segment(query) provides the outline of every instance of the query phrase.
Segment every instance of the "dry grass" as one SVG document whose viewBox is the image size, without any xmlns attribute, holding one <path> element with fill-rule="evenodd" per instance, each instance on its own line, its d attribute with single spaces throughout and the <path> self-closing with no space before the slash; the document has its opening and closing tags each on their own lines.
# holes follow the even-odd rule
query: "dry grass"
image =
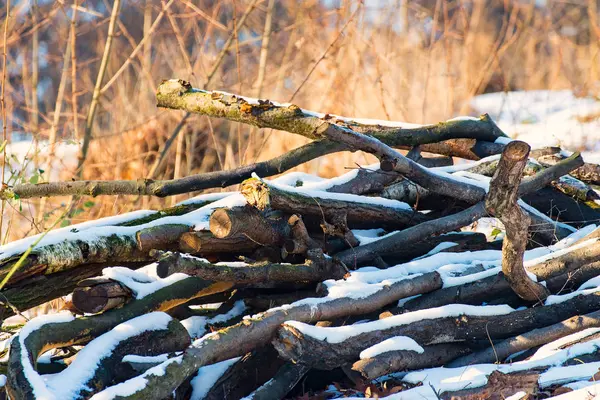
<svg viewBox="0 0 600 400">
<path fill-rule="evenodd" d="M 345 115 L 416 122 L 433 122 L 469 112 L 469 101 L 474 95 L 488 91 L 540 89 L 572 89 L 583 95 L 595 90 L 600 79 L 600 33 L 597 0 L 553 1 L 550 8 L 536 8 L 534 0 L 409 1 L 405 11 L 403 1 L 275 1 L 268 49 L 261 45 L 269 1 L 259 0 L 218 66 L 215 61 L 252 1 L 174 0 L 152 32 L 151 26 L 167 2 L 155 0 L 123 1 L 104 82 L 111 84 L 103 91 L 93 127 L 93 139 L 82 175 L 87 179 L 145 179 L 182 116 L 179 112 L 160 110 L 154 106 L 154 90 L 159 80 L 174 77 L 188 79 L 195 87 L 204 87 L 213 68 L 215 72 L 208 87 L 253 96 L 260 92 L 266 98 L 293 102 L 304 108 Z M 71 45 L 72 0 L 61 2 L 41 2 L 36 14 L 28 1 L 12 4 L 10 17 L 1 19 L 8 24 L 6 101 L 9 137 L 21 132 L 32 133 L 35 144 L 49 139 L 55 129 L 59 141 L 80 141 L 105 43 L 112 1 L 77 1 L 75 55 L 66 51 Z M 280 132 L 260 131 L 232 123 L 191 116 L 154 178 L 169 178 L 235 166 L 272 157 L 304 143 L 304 139 Z M 3 237 L 12 239 L 43 230 L 44 218 L 67 199 L 53 199 L 44 205 L 44 212 L 39 216 L 39 203 L 7 206 Z M 97 199 L 71 219 L 71 223 L 145 207 L 160 207 L 172 204 L 172 199 L 108 198 Z M 298 169 L 330 176 L 368 160 L 364 154 L 337 154 L 303 165 Z M 5 178 L 31 180 L 33 168 L 20 165 Z M 61 168 L 60 177 L 69 180 L 75 173 L 74 168 Z M 33 145 L 30 165 L 43 161 Z M 262 87 L 255 87 L 263 67 Z M 59 97 L 61 82 L 66 93 Z M 73 98 L 78 99 L 74 114 Z M 40 62 L 37 72 L 34 57 Z M 46 171 L 39 179 L 48 179 Z"/>
</svg>

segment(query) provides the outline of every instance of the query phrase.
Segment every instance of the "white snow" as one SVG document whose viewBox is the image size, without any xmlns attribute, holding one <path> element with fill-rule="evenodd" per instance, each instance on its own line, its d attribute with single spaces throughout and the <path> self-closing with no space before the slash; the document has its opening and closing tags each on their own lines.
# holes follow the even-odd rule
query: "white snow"
<svg viewBox="0 0 600 400">
<path fill-rule="evenodd" d="M 295 193 L 313 198 L 316 200 L 321 199 L 339 200 L 347 202 L 362 203 L 412 211 L 412 207 L 406 203 L 395 200 L 388 199 L 380 197 L 371 197 L 342 193 L 334 193 L 303 187 L 305 186 L 297 187 L 283 185 L 274 181 L 264 181 L 253 172 L 253 177 L 267 183 L 268 185 L 280 190 L 288 192 Z"/>
<path fill-rule="evenodd" d="M 6 385 L 7 379 L 6 375 L 2 374 L 0 374 L 0 387 L 4 387 Z"/>
<path fill-rule="evenodd" d="M 409 337 L 405 336 L 395 336 L 381 342 L 364 350 L 360 353 L 360 359 L 365 359 L 372 358 L 378 355 L 386 352 L 403 350 L 412 351 L 419 353 L 423 353 L 424 351 L 423 347 L 419 345 L 416 341 Z"/>
<path fill-rule="evenodd" d="M 188 275 L 181 273 L 176 273 L 164 278 L 159 278 L 156 274 L 156 262 L 137 270 L 132 270 L 125 267 L 114 267 L 104 268 L 102 272 L 103 276 L 119 282 L 130 289 L 135 293 L 137 299 L 141 299 L 150 294 L 155 292 L 176 282 L 180 281 L 189 277 Z"/>
<path fill-rule="evenodd" d="M 37 372 L 34 367 L 35 360 L 30 359 L 30 355 L 25 345 L 25 341 L 30 334 L 36 331 L 46 324 L 63 323 L 69 322 L 75 319 L 73 315 L 69 312 L 61 312 L 61 313 L 41 315 L 27 322 L 21 330 L 18 337 L 19 342 L 21 349 L 21 363 L 23 367 L 23 371 L 26 378 L 32 387 L 35 397 L 41 399 L 52 400 L 56 398 L 47 387 L 42 377 Z"/>
<path fill-rule="evenodd" d="M 81 350 L 73 362 L 64 370 L 47 379 L 46 384 L 53 394 L 56 399 L 66 399 L 75 398 L 84 386 L 87 381 L 93 377 L 97 366 L 103 358 L 109 357 L 116 346 L 122 341 L 140 334 L 147 331 L 164 330 L 172 319 L 169 315 L 163 312 L 153 312 L 132 319 L 118 325 L 110 331 L 94 339 Z"/>
<path fill-rule="evenodd" d="M 557 145 L 561 145 L 564 149 L 598 151 L 600 147 L 597 134 L 600 130 L 600 119 L 592 119 L 588 121 L 584 121 L 580 118 L 600 113 L 600 101 L 591 97 L 577 97 L 569 90 L 554 91 L 546 90 L 537 91 L 525 91 L 490 93 L 476 96 L 471 103 L 476 112 L 487 112 L 503 131 L 514 139 L 524 140 L 535 148 Z"/>
<path fill-rule="evenodd" d="M 220 377 L 234 364 L 241 358 L 239 357 L 234 358 L 199 368 L 195 377 L 191 380 L 192 392 L 190 400 L 202 400 L 209 392 Z"/>
<path fill-rule="evenodd" d="M 231 310 L 224 314 L 220 314 L 214 317 L 210 318 L 203 316 L 193 316 L 181 321 L 182 325 L 185 327 L 192 338 L 201 338 L 206 332 L 206 326 L 208 325 L 226 322 L 243 314 L 246 309 L 243 299 L 235 302 Z"/>
<path fill-rule="evenodd" d="M 160 354 L 162 355 L 152 356 L 129 355 L 123 356 L 122 362 L 129 363 L 161 363 L 168 360 L 168 354 Z"/>
<path fill-rule="evenodd" d="M 353 336 L 368 332 L 387 329 L 397 326 L 405 325 L 422 320 L 449 317 L 457 317 L 461 315 L 478 316 L 506 315 L 516 310 L 506 305 L 488 306 L 477 306 L 457 304 L 449 305 L 406 313 L 371 322 L 347 326 L 333 327 L 318 327 L 300 322 L 296 321 L 287 321 L 283 324 L 293 327 L 303 333 L 319 340 L 324 340 L 330 343 L 340 343 Z"/>
</svg>

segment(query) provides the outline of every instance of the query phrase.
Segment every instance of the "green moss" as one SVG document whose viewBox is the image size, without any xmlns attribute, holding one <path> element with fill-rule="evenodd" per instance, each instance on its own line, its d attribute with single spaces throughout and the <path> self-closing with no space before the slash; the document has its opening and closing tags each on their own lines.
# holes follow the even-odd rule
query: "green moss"
<svg viewBox="0 0 600 400">
<path fill-rule="evenodd" d="M 118 226 L 135 226 L 145 224 L 152 221 L 169 216 L 177 216 L 182 215 L 195 210 L 204 206 L 211 203 L 210 201 L 201 202 L 192 204 L 181 205 L 168 208 L 157 212 L 148 216 L 125 222 L 117 225 Z"/>
</svg>

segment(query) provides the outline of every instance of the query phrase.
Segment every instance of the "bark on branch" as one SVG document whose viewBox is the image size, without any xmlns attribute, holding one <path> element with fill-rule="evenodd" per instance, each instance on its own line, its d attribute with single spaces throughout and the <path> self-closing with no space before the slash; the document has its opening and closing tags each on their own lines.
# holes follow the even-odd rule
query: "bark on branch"
<svg viewBox="0 0 600 400">
<path fill-rule="evenodd" d="M 548 290 L 542 285 L 534 281 L 528 276 L 523 264 L 523 256 L 527 244 L 530 219 L 517 204 L 517 196 L 523 170 L 528 159 L 530 148 L 525 142 L 513 141 L 506 146 L 503 152 L 497 169 L 491 181 L 489 192 L 486 198 L 486 207 L 487 211 L 499 218 L 506 228 L 506 236 L 503 242 L 502 255 L 502 269 L 505 277 L 514 291 L 522 298 L 529 301 L 543 301 L 549 294 Z"/>
</svg>

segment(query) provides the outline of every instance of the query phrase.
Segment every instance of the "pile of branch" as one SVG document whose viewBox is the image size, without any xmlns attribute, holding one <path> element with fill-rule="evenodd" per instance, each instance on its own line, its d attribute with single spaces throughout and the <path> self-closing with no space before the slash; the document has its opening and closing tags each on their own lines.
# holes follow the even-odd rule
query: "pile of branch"
<svg viewBox="0 0 600 400">
<path fill-rule="evenodd" d="M 2 189 L 2 197 L 133 194 L 165 196 L 242 183 L 239 191 L 198 197 L 173 208 L 157 212 L 142 211 L 51 231 L 29 252 L 36 236 L 0 247 L 0 279 L 17 264 L 21 265 L 0 293 L 5 318 L 68 294 L 66 311 L 36 318 L 7 333 L 6 390 L 11 399 L 143 399 L 236 398 L 270 399 L 401 394 L 406 398 L 543 398 L 574 390 L 594 390 L 600 357 L 600 229 L 596 229 L 598 166 L 586 164 L 578 153 L 568 156 L 559 148 L 532 149 L 524 142 L 509 140 L 487 115 L 410 128 L 305 111 L 298 107 L 191 88 L 185 81 L 164 81 L 157 90 L 157 105 L 303 135 L 314 142 L 269 161 L 222 172 L 191 176 L 171 181 L 61 182 L 40 185 L 22 184 Z M 380 162 L 328 180 L 292 172 L 272 180 L 264 179 L 326 154 L 359 150 L 374 154 Z"/>
</svg>

